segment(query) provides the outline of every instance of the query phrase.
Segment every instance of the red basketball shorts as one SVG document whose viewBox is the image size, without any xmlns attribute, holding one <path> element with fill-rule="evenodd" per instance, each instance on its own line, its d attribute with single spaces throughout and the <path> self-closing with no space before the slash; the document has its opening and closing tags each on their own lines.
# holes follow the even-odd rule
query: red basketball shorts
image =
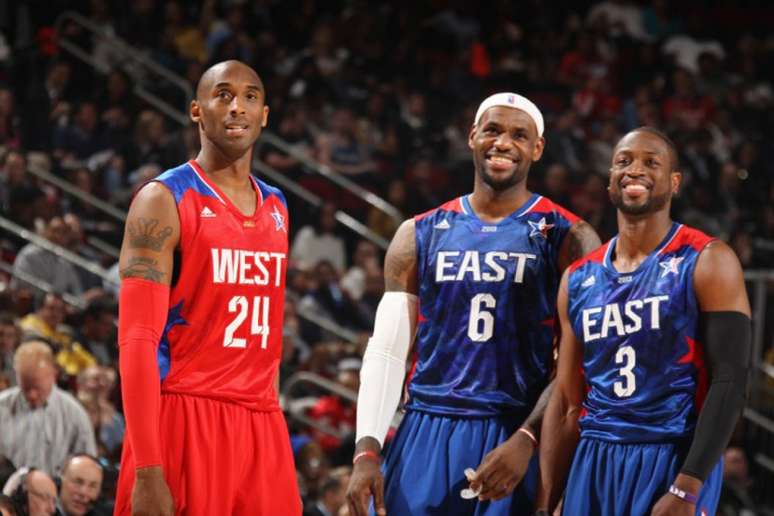
<svg viewBox="0 0 774 516">
<path fill-rule="evenodd" d="M 164 475 L 175 502 L 176 515 L 197 516 L 224 515 L 277 516 L 299 516 L 302 509 L 286 422 L 281 412 L 253 412 L 239 405 L 203 398 L 173 394 L 162 394 L 160 424 Z M 130 516 L 131 512 L 131 494 L 135 478 L 134 458 L 129 440 L 124 442 L 114 515 Z"/>
</svg>

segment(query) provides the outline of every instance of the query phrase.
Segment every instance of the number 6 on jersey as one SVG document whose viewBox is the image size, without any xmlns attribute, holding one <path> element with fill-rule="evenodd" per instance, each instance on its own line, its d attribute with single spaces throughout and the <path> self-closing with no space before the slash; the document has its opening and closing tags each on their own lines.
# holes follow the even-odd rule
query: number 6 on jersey
<svg viewBox="0 0 774 516">
<path fill-rule="evenodd" d="M 236 316 L 227 326 L 224 333 L 223 347 L 246 348 L 248 342 L 243 338 L 234 338 L 234 334 L 247 317 L 249 310 L 249 301 L 243 296 L 233 296 L 228 303 L 228 313 L 238 312 Z M 252 305 L 251 335 L 261 335 L 261 348 L 266 350 L 269 333 L 269 298 L 265 296 L 254 296 Z"/>
<path fill-rule="evenodd" d="M 493 336 L 494 321 L 494 317 L 491 312 L 481 309 L 483 308 L 494 309 L 496 305 L 496 300 L 492 294 L 486 293 L 475 295 L 471 301 L 470 315 L 468 329 L 468 337 L 475 342 L 483 342 L 488 340 Z"/>
</svg>

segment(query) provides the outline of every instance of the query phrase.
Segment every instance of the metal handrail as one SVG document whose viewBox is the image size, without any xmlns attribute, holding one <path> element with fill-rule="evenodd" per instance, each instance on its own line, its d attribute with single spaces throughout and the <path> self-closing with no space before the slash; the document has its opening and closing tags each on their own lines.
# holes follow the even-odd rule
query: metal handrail
<svg viewBox="0 0 774 516">
<path fill-rule="evenodd" d="M 101 39 L 100 41 L 112 47 L 124 59 L 136 62 L 178 87 L 184 93 L 187 106 L 193 97 L 193 90 L 188 82 L 180 76 L 168 70 L 136 50 L 120 38 L 108 32 L 87 18 L 73 11 L 66 11 L 59 16 L 55 22 L 58 45 L 105 75 L 111 71 L 106 69 L 87 52 L 65 36 L 62 27 L 65 22 L 69 20 L 90 31 Z M 167 102 L 148 90 L 139 82 L 133 81 L 134 85 L 133 90 L 136 95 L 182 125 L 187 125 L 189 121 L 188 113 L 182 110 L 177 110 Z"/>
<path fill-rule="evenodd" d="M 54 243 L 46 239 L 0 215 L 0 228 L 4 229 L 37 246 L 52 253 L 81 268 L 99 277 L 104 281 L 113 285 L 119 286 L 114 278 L 110 276 L 107 270 L 100 266 L 92 262 L 81 257 L 65 248 Z"/>
<path fill-rule="evenodd" d="M 276 184 L 300 197 L 315 207 L 320 207 L 323 201 L 320 197 L 299 184 L 283 175 L 256 157 L 253 158 L 253 168 L 270 178 Z M 389 245 L 388 241 L 365 225 L 342 210 L 336 210 L 335 217 L 338 222 L 369 240 L 385 251 Z"/>
<path fill-rule="evenodd" d="M 295 409 L 290 401 L 292 391 L 298 384 L 309 384 L 333 393 L 354 403 L 357 402 L 357 393 L 339 384 L 314 373 L 304 372 L 299 372 L 292 375 L 284 384 L 281 394 L 281 398 L 283 401 L 283 409 L 287 411 L 288 415 L 294 419 L 310 426 L 320 431 L 338 438 L 344 438 L 346 434 L 322 422 L 316 420 L 308 416 L 302 411 Z"/>
<path fill-rule="evenodd" d="M 101 27 L 82 15 L 71 11 L 66 11 L 57 18 L 56 25 L 60 46 L 104 74 L 110 73 L 74 42 L 65 37 L 61 28 L 66 21 L 72 21 L 91 31 L 123 56 L 134 61 L 151 70 L 181 89 L 186 97 L 186 107 L 193 97 L 193 91 L 189 83 L 180 76 L 162 67 L 146 56 L 138 52 L 120 38 L 107 32 Z M 309 168 L 368 203 L 399 222 L 404 218 L 399 210 L 383 199 L 325 165 L 318 163 L 291 146 L 283 139 L 269 130 L 263 130 L 262 140 L 293 156 Z M 184 127 L 191 121 L 186 110 L 179 110 L 145 88 L 139 83 L 135 83 L 133 92 Z M 387 244 L 383 238 L 352 217 L 342 212 L 337 218 L 339 222 L 386 250 Z M 271 178 L 276 181 L 276 175 L 284 178 L 283 187 L 297 194 L 302 187 L 289 187 L 288 183 L 297 184 L 272 169 L 275 173 Z M 319 206 L 319 202 L 314 202 L 306 195 L 299 196 L 315 206 Z"/>
<path fill-rule="evenodd" d="M 296 159 L 307 167 L 327 178 L 339 186 L 351 192 L 392 218 L 399 223 L 403 221 L 404 216 L 397 208 L 380 197 L 359 185 L 347 177 L 335 171 L 328 166 L 320 163 L 314 160 L 270 131 L 264 131 L 262 137 L 263 141 L 278 148 Z"/>
<path fill-rule="evenodd" d="M 55 292 L 55 289 L 47 282 L 39 278 L 30 275 L 22 271 L 15 270 L 13 266 L 7 262 L 0 260 L 0 269 L 23 282 L 28 284 L 41 291 L 47 294 Z M 87 305 L 84 301 L 77 297 L 65 292 L 66 293 L 61 293 L 63 300 L 68 304 L 76 307 L 80 309 L 85 309 Z"/>
<path fill-rule="evenodd" d="M 759 270 L 748 270 L 744 271 L 744 275 L 745 281 L 750 281 L 754 283 L 753 288 L 752 318 L 753 322 L 752 333 L 752 350 L 753 364 L 760 368 L 762 361 L 764 333 L 764 322 L 766 318 L 766 311 L 767 281 L 774 281 L 774 270 Z"/>
<path fill-rule="evenodd" d="M 106 214 L 121 222 L 125 220 L 127 212 L 119 209 L 91 194 L 78 188 L 71 183 L 50 173 L 42 168 L 30 166 L 28 172 L 44 181 L 54 185 L 58 188 L 75 197 L 95 207 Z"/>
</svg>

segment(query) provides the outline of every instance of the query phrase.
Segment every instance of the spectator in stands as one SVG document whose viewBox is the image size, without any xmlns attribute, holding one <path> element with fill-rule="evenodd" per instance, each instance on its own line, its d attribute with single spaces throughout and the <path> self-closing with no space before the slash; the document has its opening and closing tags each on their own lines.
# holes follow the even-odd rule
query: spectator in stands
<svg viewBox="0 0 774 516">
<path fill-rule="evenodd" d="M 112 297 L 107 295 L 102 295 L 91 300 L 87 305 L 82 314 L 82 323 L 76 327 L 74 338 L 79 343 L 90 353 L 94 356 L 99 364 L 106 366 L 112 366 L 117 364 L 116 327 L 117 317 L 117 306 Z"/>
<path fill-rule="evenodd" d="M 46 200 L 43 192 L 27 172 L 27 158 L 21 150 L 9 150 L 0 160 L 0 212 L 7 218 L 28 229 L 32 229 L 35 217 L 43 211 L 42 206 Z"/>
<path fill-rule="evenodd" d="M 361 298 L 365 289 L 366 271 L 365 272 L 366 264 L 370 261 L 376 261 L 378 266 L 379 255 L 376 245 L 368 240 L 362 239 L 357 242 L 353 256 L 352 265 L 342 277 L 340 283 L 341 288 L 348 293 L 352 300 L 357 301 Z"/>
<path fill-rule="evenodd" d="M 744 516 L 757 514 L 757 505 L 754 500 L 752 491 L 753 481 L 749 475 L 749 464 L 744 450 L 737 446 L 729 446 L 724 453 L 723 482 L 720 500 L 718 506 L 718 514 L 722 516 Z"/>
<path fill-rule="evenodd" d="M 16 351 L 14 365 L 18 385 L 0 393 L 0 453 L 17 465 L 33 465 L 52 475 L 56 475 L 68 456 L 77 453 L 96 454 L 95 438 L 86 412 L 72 395 L 55 386 L 56 368 L 53 355 L 48 345 L 38 340 L 22 344 Z"/>
<path fill-rule="evenodd" d="M 25 339 L 41 339 L 49 345 L 55 354 L 56 362 L 62 369 L 65 374 L 74 377 L 83 369 L 96 363 L 96 359 L 79 342 L 74 341 L 71 328 L 63 324 L 66 313 L 66 307 L 61 295 L 54 293 L 49 293 L 44 296 L 38 309 L 24 317 L 20 323 Z"/>
<path fill-rule="evenodd" d="M 324 202 L 320 209 L 319 216 L 314 225 L 307 225 L 298 230 L 291 246 L 291 259 L 299 269 L 311 270 L 323 259 L 328 260 L 339 274 L 344 272 L 346 265 L 346 256 L 344 240 L 336 231 L 337 223 L 336 218 L 337 206 L 330 202 Z"/>
<path fill-rule="evenodd" d="M 82 283 L 74 265 L 65 259 L 48 250 L 42 248 L 33 243 L 29 243 L 19 252 L 14 263 L 14 272 L 33 277 L 43 281 L 53 290 L 78 296 L 83 292 Z M 56 246 L 67 247 L 70 237 L 69 229 L 62 218 L 57 216 L 51 219 L 45 226 L 43 236 Z M 18 283 L 18 279 L 11 284 L 15 287 Z"/>
<path fill-rule="evenodd" d="M 280 117 L 277 132 L 278 136 L 282 139 L 297 152 L 307 157 L 312 157 L 313 141 L 308 131 L 304 111 L 296 107 L 289 107 Z M 298 180 L 304 175 L 302 163 L 297 158 L 270 144 L 264 144 L 267 148 L 262 154 L 262 159 L 270 166 L 291 179 Z"/>
<path fill-rule="evenodd" d="M 342 107 L 333 112 L 330 131 L 319 135 L 317 142 L 317 158 L 323 164 L 331 167 L 335 172 L 349 176 L 356 176 L 370 180 L 374 178 L 369 176 L 376 171 L 376 163 L 371 159 L 370 149 L 358 139 L 356 120 L 351 108 Z"/>
<path fill-rule="evenodd" d="M 158 112 L 151 110 L 143 110 L 138 116 L 135 124 L 133 139 L 127 148 L 123 149 L 121 153 L 126 163 L 127 170 L 134 170 L 144 164 L 153 163 L 165 168 L 171 165 L 167 152 L 167 136 L 164 120 Z"/>
<path fill-rule="evenodd" d="M 92 263 L 99 265 L 104 257 L 95 249 L 86 245 L 86 237 L 80 217 L 74 213 L 68 213 L 61 217 L 68 229 L 67 236 L 67 241 L 65 247 L 69 250 Z M 91 298 L 101 292 L 102 282 L 103 281 L 101 277 L 87 270 L 80 267 L 76 267 L 76 273 L 78 274 L 84 294 L 84 298 Z M 85 221 L 92 227 L 96 225 L 94 219 Z"/>
<path fill-rule="evenodd" d="M 329 460 L 320 444 L 312 440 L 301 446 L 296 455 L 296 467 L 307 489 L 307 501 L 315 500 L 318 496 L 320 484 L 328 474 L 330 468 L 329 464 Z"/>
<path fill-rule="evenodd" d="M 383 267 L 374 259 L 365 262 L 364 272 L 365 274 L 363 295 L 357 300 L 356 305 L 360 319 L 364 322 L 366 328 L 372 328 L 375 320 L 376 310 L 384 292 L 384 280 Z"/>
<path fill-rule="evenodd" d="M 406 183 L 401 179 L 394 179 L 388 183 L 386 201 L 399 210 L 401 214 L 400 220 L 385 212 L 373 206 L 369 208 L 368 217 L 368 227 L 376 233 L 389 241 L 395 233 L 400 223 L 404 217 L 410 210 Z"/>
<path fill-rule="evenodd" d="M 339 512 L 346 502 L 346 488 L 349 482 L 349 477 L 351 472 L 349 467 L 340 467 L 331 471 L 322 483 L 317 499 L 306 507 L 302 516 L 336 516 L 340 514 Z"/>
<path fill-rule="evenodd" d="M 355 429 L 355 412 L 356 406 L 351 401 L 336 394 L 321 396 L 308 412 L 309 417 L 348 437 Z M 361 365 L 361 359 L 348 357 L 339 361 L 336 382 L 341 386 L 356 395 L 359 388 L 359 372 Z M 337 449 L 342 443 L 342 439 L 320 430 L 312 429 L 312 435 L 327 453 Z"/>
<path fill-rule="evenodd" d="M 4 374 L 10 385 L 11 386 L 15 385 L 15 376 L 13 366 L 13 357 L 15 352 L 21 341 L 21 331 L 14 316 L 8 312 L 2 312 L 0 315 L 0 373 Z"/>
<path fill-rule="evenodd" d="M 88 414 L 102 455 L 118 461 L 125 432 L 125 421 L 123 415 L 117 411 L 110 399 L 116 382 L 116 372 L 113 368 L 98 366 L 92 366 L 83 370 L 78 377 L 78 388 L 77 397 Z"/>
<path fill-rule="evenodd" d="M 84 160 L 105 149 L 108 144 L 98 126 L 99 122 L 96 104 L 91 101 L 83 101 L 78 105 L 72 123 L 55 129 L 53 140 L 54 149 L 53 155 L 62 162 L 63 166 L 79 163 Z"/>
<path fill-rule="evenodd" d="M 58 508 L 62 516 L 96 516 L 109 513 L 94 507 L 98 504 L 103 479 L 103 469 L 100 463 L 92 456 L 85 454 L 77 454 L 67 459 L 62 469 Z"/>
<path fill-rule="evenodd" d="M 13 502 L 15 513 L 21 516 L 48 516 L 56 514 L 57 490 L 54 480 L 46 472 L 39 469 L 27 467 L 21 467 L 9 479 L 3 489 L 3 494 L 7 494 Z"/>
</svg>

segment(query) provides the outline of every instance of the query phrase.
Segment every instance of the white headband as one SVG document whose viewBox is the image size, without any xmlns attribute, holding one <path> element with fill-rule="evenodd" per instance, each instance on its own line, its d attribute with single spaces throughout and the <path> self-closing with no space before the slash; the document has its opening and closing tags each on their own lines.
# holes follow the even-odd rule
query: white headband
<svg viewBox="0 0 774 516">
<path fill-rule="evenodd" d="M 514 93 L 505 92 L 492 95 L 484 100 L 480 105 L 476 113 L 474 124 L 478 124 L 481 117 L 486 110 L 492 107 L 503 106 L 522 110 L 532 118 L 536 126 L 539 137 L 542 137 L 544 129 L 544 123 L 542 115 L 540 111 L 535 104 L 525 97 Z"/>
</svg>

